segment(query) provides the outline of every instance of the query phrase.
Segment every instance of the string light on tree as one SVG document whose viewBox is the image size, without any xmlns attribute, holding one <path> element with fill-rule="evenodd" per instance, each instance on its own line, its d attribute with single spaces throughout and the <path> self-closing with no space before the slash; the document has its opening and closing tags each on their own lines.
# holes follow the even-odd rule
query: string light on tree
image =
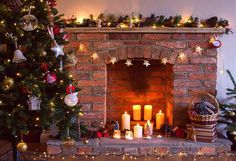
<svg viewBox="0 0 236 161">
<path fill-rule="evenodd" d="M 168 59 L 166 57 L 161 59 L 161 63 L 165 65 L 168 63 Z"/>
<path fill-rule="evenodd" d="M 195 52 L 200 53 L 204 52 L 203 51 L 203 48 L 200 47 L 200 45 L 196 45 L 195 48 Z"/>
<path fill-rule="evenodd" d="M 128 59 L 127 59 L 125 63 L 128 67 L 132 65 L 133 65 L 132 62 L 132 60 Z"/>
<path fill-rule="evenodd" d="M 144 61 L 143 65 L 147 67 L 151 65 L 150 64 L 148 60 L 144 60 Z"/>
</svg>

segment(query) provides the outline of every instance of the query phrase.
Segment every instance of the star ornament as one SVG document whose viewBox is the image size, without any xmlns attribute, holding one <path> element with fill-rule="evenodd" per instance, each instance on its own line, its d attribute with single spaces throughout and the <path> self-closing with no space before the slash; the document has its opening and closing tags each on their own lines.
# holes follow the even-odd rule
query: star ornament
<svg viewBox="0 0 236 161">
<path fill-rule="evenodd" d="M 161 63 L 165 65 L 168 63 L 168 59 L 166 58 L 162 58 Z"/>
<path fill-rule="evenodd" d="M 129 67 L 129 66 L 133 65 L 131 60 L 127 59 L 125 64 Z"/>
<path fill-rule="evenodd" d="M 195 48 L 195 52 L 200 53 L 202 53 L 203 49 L 204 48 L 202 48 L 198 45 L 196 45 Z"/>
<path fill-rule="evenodd" d="M 54 52 L 55 52 L 55 56 L 58 57 L 60 55 L 64 56 L 64 51 L 63 50 L 64 46 L 62 45 L 55 44 L 55 46 L 50 49 Z"/>
<path fill-rule="evenodd" d="M 186 58 L 186 57 L 185 53 L 181 52 L 180 54 L 179 52 L 178 58 L 182 60 Z"/>
<path fill-rule="evenodd" d="M 116 57 L 112 57 L 109 62 L 110 63 L 115 64 L 117 62 L 117 58 Z"/>
<path fill-rule="evenodd" d="M 151 65 L 150 64 L 148 60 L 144 60 L 144 61 L 143 65 L 147 67 Z"/>
<path fill-rule="evenodd" d="M 91 56 L 93 60 L 97 59 L 98 57 L 98 55 L 95 51 Z"/>
</svg>

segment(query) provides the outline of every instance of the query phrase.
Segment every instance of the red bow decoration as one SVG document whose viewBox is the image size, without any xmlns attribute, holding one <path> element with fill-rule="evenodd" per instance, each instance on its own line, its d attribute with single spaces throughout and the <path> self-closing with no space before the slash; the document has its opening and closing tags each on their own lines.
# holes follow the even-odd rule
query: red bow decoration
<svg viewBox="0 0 236 161">
<path fill-rule="evenodd" d="M 66 87 L 66 93 L 69 94 L 74 93 L 75 89 L 75 86 L 71 85 L 70 85 Z"/>
</svg>

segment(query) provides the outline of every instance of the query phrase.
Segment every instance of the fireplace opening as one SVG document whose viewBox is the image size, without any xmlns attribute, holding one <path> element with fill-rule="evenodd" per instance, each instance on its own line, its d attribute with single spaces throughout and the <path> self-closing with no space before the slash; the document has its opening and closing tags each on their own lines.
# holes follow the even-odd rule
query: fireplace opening
<svg viewBox="0 0 236 161">
<path fill-rule="evenodd" d="M 147 67 L 143 65 L 144 61 L 141 59 L 132 59 L 132 65 L 128 67 L 125 63 L 125 60 L 121 60 L 114 64 L 107 64 L 107 95 L 106 102 L 107 110 L 106 112 L 107 116 L 107 120 L 121 120 L 121 116 L 126 110 L 131 116 L 131 120 L 133 120 L 132 106 L 138 104 L 142 106 L 142 113 L 141 115 L 143 121 L 144 119 L 144 105 L 152 105 L 152 119 L 155 123 L 155 114 L 161 110 L 166 116 L 166 121 L 170 124 L 172 124 L 173 116 L 173 69 L 173 65 L 169 64 L 164 65 L 158 60 L 150 60 L 149 62 L 151 65 Z"/>
</svg>

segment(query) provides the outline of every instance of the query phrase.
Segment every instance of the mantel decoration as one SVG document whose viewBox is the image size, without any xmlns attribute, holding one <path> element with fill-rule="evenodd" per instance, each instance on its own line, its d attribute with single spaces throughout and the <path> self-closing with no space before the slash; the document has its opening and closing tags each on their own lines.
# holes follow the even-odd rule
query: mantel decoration
<svg viewBox="0 0 236 161">
<path fill-rule="evenodd" d="M 129 15 L 120 16 L 116 16 L 113 14 L 104 15 L 102 12 L 96 19 L 93 14 L 90 14 L 89 18 L 84 18 L 82 22 L 78 21 L 76 16 L 72 14 L 71 18 L 66 19 L 67 25 L 67 27 L 99 27 L 97 28 L 106 27 L 128 28 L 137 27 L 150 27 L 154 28 L 163 27 L 187 27 L 208 28 L 224 28 L 226 29 L 226 33 L 232 33 L 231 28 L 228 26 L 230 25 L 229 21 L 225 19 L 219 18 L 216 16 L 211 17 L 203 20 L 201 20 L 197 17 L 190 16 L 185 22 L 183 20 L 181 15 L 171 16 L 167 17 L 163 15 L 156 15 L 152 13 L 149 17 L 145 17 L 144 18 L 142 14 L 137 14 L 133 12 Z"/>
</svg>

